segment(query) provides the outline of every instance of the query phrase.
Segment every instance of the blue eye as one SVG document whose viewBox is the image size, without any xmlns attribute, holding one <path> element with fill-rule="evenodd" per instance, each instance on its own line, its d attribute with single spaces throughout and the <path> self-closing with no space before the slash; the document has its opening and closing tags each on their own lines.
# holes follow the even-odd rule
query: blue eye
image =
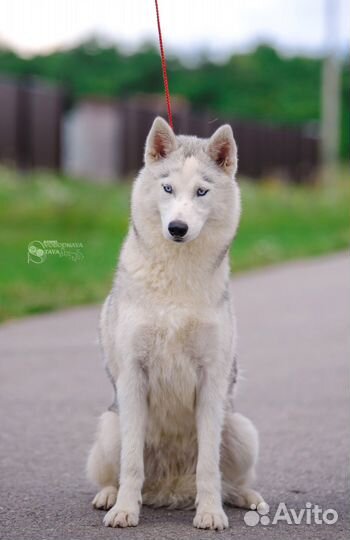
<svg viewBox="0 0 350 540">
<path fill-rule="evenodd" d="M 196 194 L 199 197 L 205 196 L 208 192 L 210 190 L 202 188 L 198 188 Z"/>
<path fill-rule="evenodd" d="M 164 191 L 167 193 L 171 194 L 173 191 L 173 190 L 172 186 L 168 184 L 164 184 L 163 187 Z"/>
</svg>

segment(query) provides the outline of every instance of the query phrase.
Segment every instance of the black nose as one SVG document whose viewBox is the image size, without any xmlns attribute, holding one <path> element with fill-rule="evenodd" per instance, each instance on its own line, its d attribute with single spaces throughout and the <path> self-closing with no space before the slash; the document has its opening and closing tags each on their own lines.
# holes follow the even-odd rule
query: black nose
<svg viewBox="0 0 350 540">
<path fill-rule="evenodd" d="M 184 237 L 188 230 L 188 228 L 187 224 L 181 221 L 176 220 L 171 222 L 170 223 L 168 227 L 169 233 L 174 237 Z"/>
</svg>

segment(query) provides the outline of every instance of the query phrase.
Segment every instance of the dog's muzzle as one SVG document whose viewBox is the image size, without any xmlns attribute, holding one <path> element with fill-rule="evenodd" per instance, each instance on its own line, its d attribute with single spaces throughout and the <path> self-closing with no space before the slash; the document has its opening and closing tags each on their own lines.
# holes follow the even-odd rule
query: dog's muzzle
<svg viewBox="0 0 350 540">
<path fill-rule="evenodd" d="M 175 241 L 181 242 L 186 234 L 188 230 L 188 225 L 184 222 L 179 220 L 175 220 L 175 221 L 170 222 L 168 226 L 168 231 Z"/>
</svg>

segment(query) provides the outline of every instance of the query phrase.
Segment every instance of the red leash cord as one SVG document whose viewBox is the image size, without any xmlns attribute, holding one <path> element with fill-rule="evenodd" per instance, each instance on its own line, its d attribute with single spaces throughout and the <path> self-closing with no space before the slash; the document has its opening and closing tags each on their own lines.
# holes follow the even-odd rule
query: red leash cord
<svg viewBox="0 0 350 540">
<path fill-rule="evenodd" d="M 158 31 L 159 39 L 159 43 L 161 58 L 164 85 L 167 108 L 169 124 L 173 129 L 173 123 L 171 107 L 170 100 L 170 94 L 169 90 L 167 73 L 166 60 L 163 44 L 161 29 L 160 22 L 159 10 L 158 5 L 158 0 L 155 0 L 155 4 L 157 20 Z"/>
</svg>

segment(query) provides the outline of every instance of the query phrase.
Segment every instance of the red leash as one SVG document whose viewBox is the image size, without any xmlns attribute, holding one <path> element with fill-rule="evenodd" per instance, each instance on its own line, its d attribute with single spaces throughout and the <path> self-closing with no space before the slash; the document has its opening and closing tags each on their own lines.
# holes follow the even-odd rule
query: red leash
<svg viewBox="0 0 350 540">
<path fill-rule="evenodd" d="M 170 96 L 167 73 L 166 60 L 163 44 L 161 29 L 160 22 L 159 10 L 158 5 L 158 0 L 155 0 L 155 4 L 157 20 L 158 31 L 159 39 L 159 43 L 161 58 L 162 69 L 163 73 L 163 77 L 165 93 L 167 107 L 168 121 L 169 119 L 169 124 L 173 129 L 172 110 L 171 112 Z"/>
</svg>

